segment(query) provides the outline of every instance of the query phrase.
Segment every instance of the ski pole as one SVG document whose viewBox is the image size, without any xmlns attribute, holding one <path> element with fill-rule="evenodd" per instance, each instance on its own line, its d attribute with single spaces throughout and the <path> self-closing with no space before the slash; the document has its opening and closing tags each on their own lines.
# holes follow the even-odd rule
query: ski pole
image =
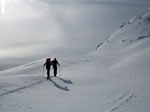
<svg viewBox="0 0 150 112">
<path fill-rule="evenodd" d="M 59 70 L 60 76 L 61 78 L 61 70 L 59 65 Z"/>
<path fill-rule="evenodd" d="M 44 65 L 43 67 L 43 71 L 42 76 L 44 76 Z"/>
</svg>

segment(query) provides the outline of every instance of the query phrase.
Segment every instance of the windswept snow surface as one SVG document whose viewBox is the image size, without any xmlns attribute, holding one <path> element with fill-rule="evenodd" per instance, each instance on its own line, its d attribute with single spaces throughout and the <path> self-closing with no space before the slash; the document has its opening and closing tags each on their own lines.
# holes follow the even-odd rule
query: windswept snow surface
<svg viewBox="0 0 150 112">
<path fill-rule="evenodd" d="M 61 56 L 57 58 L 61 64 L 61 68 L 58 71 L 58 77 L 54 78 L 53 76 L 50 80 L 46 80 L 46 71 L 44 71 L 42 66 L 46 59 L 43 59 L 15 68 L 7 70 L 0 72 L 0 111 L 3 112 L 150 112 L 150 89 L 149 85 L 150 77 L 150 34 L 150 10 L 149 10 L 135 17 L 128 22 L 121 28 L 110 36 L 104 43 L 104 44 L 95 51 L 86 56 L 71 56 L 66 57 Z M 53 72 L 51 68 L 51 74 Z"/>
</svg>

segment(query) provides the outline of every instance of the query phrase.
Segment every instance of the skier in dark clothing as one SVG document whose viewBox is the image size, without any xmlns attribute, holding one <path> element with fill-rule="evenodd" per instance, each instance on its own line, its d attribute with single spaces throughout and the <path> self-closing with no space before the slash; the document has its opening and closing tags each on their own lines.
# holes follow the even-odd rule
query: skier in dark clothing
<svg viewBox="0 0 150 112">
<path fill-rule="evenodd" d="M 50 77 L 50 70 L 52 63 L 50 58 L 47 58 L 45 64 L 43 66 L 47 65 L 46 66 L 47 72 L 47 79 L 51 78 Z"/>
<path fill-rule="evenodd" d="M 59 62 L 55 59 L 57 58 L 54 58 L 54 60 L 52 62 L 53 67 L 54 71 L 54 77 L 56 77 L 57 71 L 57 65 L 60 66 Z"/>
</svg>

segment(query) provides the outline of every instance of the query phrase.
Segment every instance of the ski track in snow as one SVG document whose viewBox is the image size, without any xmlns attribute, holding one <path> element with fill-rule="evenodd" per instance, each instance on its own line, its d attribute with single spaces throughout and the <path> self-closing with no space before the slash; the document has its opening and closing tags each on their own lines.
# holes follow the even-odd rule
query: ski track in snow
<svg viewBox="0 0 150 112">
<path fill-rule="evenodd" d="M 123 107 L 123 105 L 127 104 L 128 102 L 129 104 L 129 100 L 130 101 L 135 97 L 137 97 L 132 93 L 127 93 L 129 94 L 124 94 L 120 96 L 116 99 L 111 102 L 112 103 L 116 102 L 118 103 L 114 103 L 116 104 L 110 108 L 109 111 L 110 112 L 114 112 L 119 109 Z"/>
</svg>

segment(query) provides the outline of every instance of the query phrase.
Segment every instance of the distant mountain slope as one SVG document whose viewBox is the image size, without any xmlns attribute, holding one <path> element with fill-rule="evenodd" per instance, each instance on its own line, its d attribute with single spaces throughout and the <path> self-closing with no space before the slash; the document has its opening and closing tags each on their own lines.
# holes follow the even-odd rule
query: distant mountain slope
<svg viewBox="0 0 150 112">
<path fill-rule="evenodd" d="M 148 47 L 150 47 L 150 14 L 150 9 L 148 9 L 148 10 L 136 16 L 127 22 L 120 26 L 120 29 L 115 32 L 110 36 L 107 39 L 103 44 L 101 42 L 95 53 L 105 53 L 103 54 L 118 52 L 123 52 L 127 50 L 134 52 L 134 50 L 138 50 L 139 51 L 144 49 Z"/>
</svg>

